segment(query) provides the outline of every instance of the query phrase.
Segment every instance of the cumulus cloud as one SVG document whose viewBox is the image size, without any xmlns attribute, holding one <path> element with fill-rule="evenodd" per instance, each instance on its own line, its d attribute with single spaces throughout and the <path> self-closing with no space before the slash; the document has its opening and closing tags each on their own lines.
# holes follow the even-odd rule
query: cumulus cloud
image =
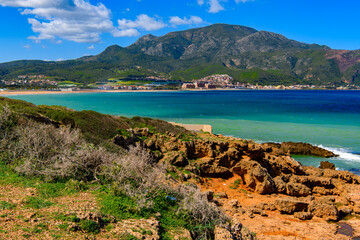
<svg viewBox="0 0 360 240">
<path fill-rule="evenodd" d="M 204 4 L 204 0 L 197 0 L 198 5 L 202 6 Z"/>
<path fill-rule="evenodd" d="M 135 20 L 121 19 L 118 20 L 118 27 L 112 32 L 113 36 L 118 37 L 123 37 L 125 36 L 132 37 L 140 35 L 140 30 L 150 31 L 157 30 L 158 30 L 167 26 L 162 20 L 151 17 L 145 14 L 142 14 L 137 16 Z"/>
<path fill-rule="evenodd" d="M 210 7 L 209 9 L 209 13 L 217 13 L 225 9 L 224 8 L 221 4 L 220 4 L 218 0 L 210 0 L 209 3 Z"/>
<path fill-rule="evenodd" d="M 138 30 L 134 29 L 126 29 L 118 30 L 120 29 L 115 29 L 112 33 L 114 37 L 134 37 L 140 35 L 140 32 Z"/>
<path fill-rule="evenodd" d="M 138 15 L 135 20 L 131 20 L 123 18 L 117 21 L 116 27 L 112 19 L 112 11 L 99 1 L 97 4 L 91 4 L 89 0 L 0 0 L 0 6 L 19 8 L 21 14 L 28 16 L 28 21 L 35 35 L 27 37 L 39 44 L 44 40 L 50 40 L 54 43 L 62 43 L 62 39 L 82 43 L 87 43 L 100 42 L 102 33 L 109 33 L 116 37 L 132 37 L 140 35 L 140 31 L 154 31 L 168 26 L 168 24 L 164 23 L 160 17 L 154 17 L 143 14 Z M 199 17 L 193 16 L 189 18 L 174 17 L 170 18 L 170 23 L 173 27 L 177 25 L 184 25 L 199 24 L 204 21 Z M 197 0 L 200 5 L 207 3 L 210 5 L 210 12 L 216 12 L 224 8 L 217 2 L 220 0 Z"/>
<path fill-rule="evenodd" d="M 3 6 L 24 8 L 21 12 L 22 15 L 31 15 L 32 17 L 28 18 L 29 25 L 30 23 L 33 31 L 38 35 L 29 37 L 29 38 L 38 42 L 45 40 L 54 39 L 57 37 L 68 40 L 78 42 L 96 42 L 100 41 L 100 34 L 113 31 L 114 27 L 111 18 L 111 11 L 104 6 L 101 2 L 96 5 L 93 5 L 86 0 L 0 0 L 0 5 Z"/>
<path fill-rule="evenodd" d="M 86 49 L 91 49 L 89 50 L 94 49 L 95 49 L 95 46 L 93 45 L 90 46 Z"/>
<path fill-rule="evenodd" d="M 160 20 L 158 20 L 145 14 L 142 14 L 137 16 L 136 20 L 133 21 L 131 20 L 124 19 L 118 20 L 118 28 L 122 30 L 129 29 L 141 29 L 149 31 L 153 30 L 157 30 L 165 27 L 167 25 Z"/>
<path fill-rule="evenodd" d="M 226 10 L 220 2 L 227 2 L 227 0 L 197 0 L 198 5 L 201 6 L 205 4 L 206 3 L 209 7 L 208 12 L 211 13 L 217 13 L 221 11 Z M 255 1 L 253 0 L 235 0 L 236 3 L 244 3 L 252 1 Z"/>
<path fill-rule="evenodd" d="M 169 22 L 174 25 L 188 25 L 199 24 L 204 23 L 203 19 L 197 16 L 192 16 L 189 18 L 185 17 L 183 18 L 177 17 L 179 16 L 172 16 L 174 17 L 170 17 L 170 21 Z"/>
</svg>

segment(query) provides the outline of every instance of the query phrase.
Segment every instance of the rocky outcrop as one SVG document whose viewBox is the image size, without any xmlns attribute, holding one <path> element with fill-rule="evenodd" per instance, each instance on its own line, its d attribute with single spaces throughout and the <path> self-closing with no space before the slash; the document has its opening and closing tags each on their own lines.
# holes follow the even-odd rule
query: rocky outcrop
<svg viewBox="0 0 360 240">
<path fill-rule="evenodd" d="M 360 184 L 360 177 L 348 172 L 310 167 L 305 167 L 291 157 L 289 153 L 319 155 L 328 157 L 333 156 L 331 152 L 308 144 L 287 142 L 280 144 L 260 144 L 250 141 L 228 137 L 222 137 L 210 134 L 188 136 L 176 135 L 172 133 L 160 134 L 153 133 L 147 128 L 141 129 L 128 129 L 128 136 L 116 136 L 113 142 L 119 145 L 126 146 L 140 144 L 150 152 L 156 160 L 168 166 L 170 171 L 178 171 L 179 175 L 184 175 L 178 168 L 191 172 L 185 180 L 193 176 L 223 178 L 229 178 L 235 176 L 239 176 L 242 184 L 255 193 L 264 194 L 280 193 L 298 197 L 303 197 L 314 194 L 325 195 L 338 195 L 342 192 L 341 185 L 346 183 L 355 184 Z"/>
<path fill-rule="evenodd" d="M 326 149 L 311 145 L 311 144 L 299 142 L 284 142 L 280 144 L 278 143 L 266 143 L 271 146 L 279 149 L 285 153 L 287 153 L 295 155 L 307 155 L 323 157 L 328 158 L 337 156 L 337 155 L 330 151 L 326 150 Z"/>
</svg>

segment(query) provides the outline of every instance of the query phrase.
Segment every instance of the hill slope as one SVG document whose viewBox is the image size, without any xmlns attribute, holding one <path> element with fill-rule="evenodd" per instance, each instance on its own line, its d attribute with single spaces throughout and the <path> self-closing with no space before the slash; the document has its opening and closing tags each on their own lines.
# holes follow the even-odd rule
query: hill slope
<svg viewBox="0 0 360 240">
<path fill-rule="evenodd" d="M 108 47 L 105 51 L 95 56 L 90 56 L 68 61 L 56 62 L 28 61 L 19 61 L 0 64 L 0 78 L 8 79 L 25 74 L 43 74 L 55 77 L 60 80 L 71 80 L 85 83 L 108 79 L 126 76 L 130 70 L 131 74 L 142 77 L 147 76 L 162 76 L 174 79 L 189 80 L 196 78 L 218 73 L 230 73 L 236 81 L 264 84 L 296 83 L 329 84 L 339 84 L 343 82 L 349 82 L 360 83 L 360 77 L 353 77 L 356 71 L 360 66 L 360 50 L 354 51 L 348 51 L 332 50 L 328 47 L 315 44 L 307 44 L 289 39 L 279 34 L 263 31 L 258 31 L 250 27 L 222 24 L 215 24 L 206 27 L 174 32 L 158 37 L 151 35 L 144 36 L 128 47 L 124 48 L 116 45 Z"/>
</svg>

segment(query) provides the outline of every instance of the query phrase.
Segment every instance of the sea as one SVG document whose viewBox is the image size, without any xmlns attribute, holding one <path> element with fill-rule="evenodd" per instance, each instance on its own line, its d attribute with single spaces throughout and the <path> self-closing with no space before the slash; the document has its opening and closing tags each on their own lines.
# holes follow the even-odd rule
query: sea
<svg viewBox="0 0 360 240">
<path fill-rule="evenodd" d="M 350 171 L 360 175 L 360 91 L 316 90 L 236 90 L 232 91 L 185 91 L 129 92 L 82 93 L 31 95 L 16 95 L 8 97 L 28 101 L 38 105 L 59 105 L 78 110 L 92 110 L 107 114 L 126 116 L 126 117 L 143 116 L 181 123 L 192 124 L 209 124 L 213 126 L 214 133 L 246 139 L 252 139 L 259 143 L 268 142 L 281 142 L 286 141 L 305 142 L 325 148 L 336 153 L 339 157 L 325 159 L 335 164 L 337 169 Z M 307 156 L 293 156 L 304 165 L 319 166 L 323 158 Z"/>
</svg>

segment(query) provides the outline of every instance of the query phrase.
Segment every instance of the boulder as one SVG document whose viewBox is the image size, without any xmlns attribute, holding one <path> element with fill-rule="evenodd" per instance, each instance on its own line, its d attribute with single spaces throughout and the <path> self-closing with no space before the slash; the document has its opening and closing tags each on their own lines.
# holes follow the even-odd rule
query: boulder
<svg viewBox="0 0 360 240">
<path fill-rule="evenodd" d="M 245 227 L 236 219 L 233 219 L 232 221 L 231 228 L 231 232 L 234 238 L 232 239 L 241 240 L 254 240 L 256 239 L 252 233 Z"/>
<path fill-rule="evenodd" d="M 294 217 L 295 217 L 301 220 L 311 220 L 313 218 L 313 214 L 310 212 L 296 212 L 294 213 Z"/>
<path fill-rule="evenodd" d="M 333 202 L 326 201 L 320 200 L 313 200 L 309 205 L 308 209 L 313 215 L 324 219 L 328 221 L 328 220 L 337 221 L 339 218 L 339 212 L 337 208 Z"/>
<path fill-rule="evenodd" d="M 232 168 L 232 172 L 240 176 L 247 187 L 260 194 L 269 194 L 275 192 L 275 184 L 272 178 L 269 174 L 267 170 L 261 166 L 257 161 L 251 161 L 243 160 L 234 165 L 236 166 Z"/>
<path fill-rule="evenodd" d="M 307 196 L 311 194 L 311 189 L 304 185 L 300 183 L 297 183 L 291 182 L 286 184 L 286 194 L 292 196 L 302 197 Z"/>
<path fill-rule="evenodd" d="M 320 163 L 320 167 L 318 168 L 323 169 L 330 169 L 334 170 L 336 169 L 334 164 L 329 162 L 330 161 L 321 161 Z"/>
<path fill-rule="evenodd" d="M 276 208 L 282 213 L 287 214 L 292 214 L 295 212 L 302 212 L 307 211 L 308 205 L 308 203 L 299 201 L 296 201 L 288 199 L 279 199 L 275 201 Z"/>
</svg>

